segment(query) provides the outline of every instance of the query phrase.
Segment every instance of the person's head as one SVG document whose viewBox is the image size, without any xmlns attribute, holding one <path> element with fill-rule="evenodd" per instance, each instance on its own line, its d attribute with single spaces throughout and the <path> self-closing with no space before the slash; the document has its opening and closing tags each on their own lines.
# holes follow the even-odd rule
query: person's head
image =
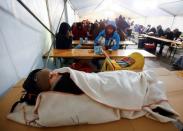
<svg viewBox="0 0 183 131">
<path fill-rule="evenodd" d="M 39 94 L 40 92 L 49 91 L 50 91 L 52 86 L 60 79 L 61 75 L 58 73 L 53 71 L 52 73 L 49 69 L 37 69 L 30 72 L 30 73 L 25 81 L 23 85 L 24 88 L 27 92 L 35 94 Z"/>
<path fill-rule="evenodd" d="M 73 27 L 77 27 L 77 23 L 74 22 L 72 26 Z"/>
<path fill-rule="evenodd" d="M 69 24 L 65 22 L 64 22 L 62 23 L 61 23 L 59 31 L 58 35 L 59 34 L 60 35 L 67 36 L 69 34 L 67 33 L 71 31 L 71 28 Z"/>
<path fill-rule="evenodd" d="M 105 29 L 107 35 L 109 35 L 113 34 L 116 30 L 116 23 L 113 21 L 108 21 Z"/>
<path fill-rule="evenodd" d="M 94 25 L 94 29 L 98 29 L 100 25 L 98 24 L 100 23 L 95 22 Z"/>
<path fill-rule="evenodd" d="M 148 28 L 152 27 L 150 26 L 152 25 L 147 25 Z"/>
<path fill-rule="evenodd" d="M 82 23 L 81 22 L 77 24 L 78 30 L 82 30 L 83 28 Z"/>
<path fill-rule="evenodd" d="M 177 28 L 172 31 L 175 33 L 179 32 L 179 28 L 178 30 Z"/>
<path fill-rule="evenodd" d="M 123 17 L 121 14 L 119 17 L 120 20 L 124 18 Z"/>
<path fill-rule="evenodd" d="M 162 27 L 163 26 L 159 25 L 157 26 L 157 30 L 162 29 Z"/>
<path fill-rule="evenodd" d="M 167 32 L 171 32 L 171 30 L 172 29 L 168 28 L 164 31 Z"/>
</svg>

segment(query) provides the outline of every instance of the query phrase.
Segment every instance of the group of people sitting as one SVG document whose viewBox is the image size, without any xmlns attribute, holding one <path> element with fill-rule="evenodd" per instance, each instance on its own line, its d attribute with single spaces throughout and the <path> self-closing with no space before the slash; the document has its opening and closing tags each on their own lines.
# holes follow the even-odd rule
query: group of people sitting
<svg viewBox="0 0 183 131">
<path fill-rule="evenodd" d="M 84 38 L 86 37 L 90 39 L 91 40 L 95 40 L 95 39 L 99 33 L 100 32 L 105 29 L 105 28 L 107 25 L 109 21 L 107 18 L 107 20 L 103 19 L 104 20 L 97 21 L 97 20 L 93 23 L 92 23 L 87 20 L 81 21 L 83 22 L 74 23 L 72 26 L 73 39 L 76 40 L 77 40 L 81 37 Z M 119 18 L 116 18 L 115 21 L 116 26 L 116 30 L 120 36 L 121 40 L 125 39 L 125 35 L 128 35 L 128 31 L 130 28 L 131 22 L 130 24 L 130 19 L 129 17 L 127 21 L 126 18 L 121 15 L 120 14 Z M 132 23 L 133 25 L 133 22 Z"/>
<path fill-rule="evenodd" d="M 84 39 L 86 38 L 89 40 L 94 40 L 96 45 L 97 43 L 97 39 L 99 39 L 102 35 L 102 37 L 106 37 L 107 41 L 110 38 L 115 39 L 117 42 L 117 45 L 120 40 L 124 41 L 126 37 L 130 36 L 131 34 L 132 29 L 130 28 L 134 21 L 130 22 L 130 18 L 129 17 L 126 21 L 126 18 L 120 15 L 119 18 L 116 18 L 115 21 L 105 20 L 106 19 L 98 21 L 97 20 L 93 23 L 87 20 L 83 20 L 82 22 L 72 23 L 74 24 L 70 27 L 71 26 L 67 23 L 65 23 L 65 22 L 60 25 L 60 29 L 58 33 L 56 35 L 56 48 L 61 49 L 68 49 L 72 48 L 72 40 L 80 40 L 80 38 Z M 118 47 L 118 45 L 114 48 L 112 49 L 117 49 Z M 111 27 L 111 31 L 108 30 L 110 30 L 109 28 Z M 119 39 L 118 37 L 119 35 Z"/>
<path fill-rule="evenodd" d="M 120 41 L 120 37 L 118 33 L 117 32 L 117 27 L 115 22 L 113 21 L 107 21 L 105 27 L 99 32 L 94 40 L 94 48 L 95 46 L 99 46 L 103 49 L 100 50 L 117 50 L 119 47 Z M 85 34 L 82 32 L 80 32 L 76 35 L 74 35 L 72 29 L 69 25 L 69 24 L 64 22 L 64 23 L 61 24 L 60 29 L 57 35 L 56 36 L 56 48 L 59 49 L 69 49 L 73 48 L 72 46 L 72 41 L 74 37 L 80 37 L 84 38 L 86 34 Z M 82 63 L 82 67 L 83 65 L 87 65 L 90 63 L 98 69 L 100 69 L 100 66 L 98 60 L 92 60 L 92 62 L 84 61 L 86 62 Z M 75 60 L 75 62 L 73 62 L 72 61 L 71 66 L 75 64 L 73 63 L 77 63 L 79 64 L 81 60 Z M 78 34 L 82 35 L 84 36 L 78 36 Z M 74 48 L 78 48 L 78 46 L 74 47 Z M 95 47 L 94 50 L 95 52 Z"/>
<path fill-rule="evenodd" d="M 183 32 L 179 31 L 179 29 L 175 28 L 177 29 L 171 30 L 170 28 L 166 28 L 165 31 L 162 26 L 163 25 L 159 25 L 155 28 L 156 27 L 151 27 L 151 25 L 149 25 L 146 27 L 145 27 L 141 25 L 135 25 L 134 30 L 139 33 L 142 34 L 147 34 L 151 36 L 155 36 L 163 38 L 170 40 L 183 41 L 183 39 L 180 37 L 182 33 Z M 160 55 L 161 55 L 165 44 L 166 45 L 168 44 L 165 42 L 160 41 L 156 40 L 153 40 L 151 39 L 146 42 L 151 43 L 155 43 L 155 47 L 158 45 L 156 44 L 160 44 L 160 49 L 158 53 Z"/>
</svg>

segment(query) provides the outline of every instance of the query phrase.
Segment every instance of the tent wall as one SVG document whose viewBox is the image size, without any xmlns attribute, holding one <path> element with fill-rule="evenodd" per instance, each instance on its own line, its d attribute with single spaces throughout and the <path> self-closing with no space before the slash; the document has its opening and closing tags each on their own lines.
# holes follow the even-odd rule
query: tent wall
<svg viewBox="0 0 183 131">
<path fill-rule="evenodd" d="M 62 20 L 61 17 L 62 13 L 62 12 L 64 8 L 64 0 L 47 0 L 48 2 L 48 7 L 50 19 L 51 20 L 50 23 L 52 32 L 56 33 L 56 31 L 58 27 L 60 19 L 61 19 L 61 21 L 65 21 L 65 12 L 63 12 Z"/>
<path fill-rule="evenodd" d="M 64 0 L 47 0 L 48 2 L 49 11 L 51 23 L 51 29 L 55 34 L 57 30 L 58 31 L 58 29 L 57 29 L 59 24 L 60 19 L 62 14 L 63 13 L 63 15 L 61 21 L 61 22 L 65 21 L 68 22 L 71 25 L 76 21 L 77 15 L 71 7 L 70 3 L 68 1 L 65 6 L 68 6 L 65 8 L 64 12 L 63 12 L 64 6 Z M 67 21 L 66 16 L 67 15 L 68 15 L 68 21 Z M 66 10 L 67 8 L 67 11 L 65 11 Z M 65 14 L 66 12 L 67 14 Z"/>
<path fill-rule="evenodd" d="M 77 17 L 75 17 L 76 14 L 75 13 L 73 9 L 72 10 L 72 5 L 68 2 L 67 1 L 67 5 L 68 19 L 68 23 L 71 25 L 75 22 Z"/>
<path fill-rule="evenodd" d="M 15 0 L 1 0 L 0 5 L 0 50 L 1 48 L 0 55 L 0 95 L 12 86 L 16 82 L 23 77 L 25 77 L 32 70 L 36 68 L 42 68 L 43 66 L 42 55 L 47 51 L 50 46 L 51 42 L 51 36 L 49 32 L 41 25 Z M 64 7 L 64 3 L 63 0 L 48 0 L 50 19 L 51 22 L 49 22 L 48 12 L 47 11 L 46 0 L 22 0 L 49 29 L 51 24 L 53 33 L 57 29 L 59 18 L 60 20 L 61 13 Z M 73 11 L 69 8 L 69 17 L 75 18 Z M 69 19 L 69 22 L 73 22 L 73 19 Z M 64 14 L 62 21 L 65 21 Z"/>
<path fill-rule="evenodd" d="M 174 28 L 178 28 L 182 33 L 183 31 L 183 16 L 179 16 L 175 17 L 174 23 L 172 27 L 174 30 Z"/>
</svg>

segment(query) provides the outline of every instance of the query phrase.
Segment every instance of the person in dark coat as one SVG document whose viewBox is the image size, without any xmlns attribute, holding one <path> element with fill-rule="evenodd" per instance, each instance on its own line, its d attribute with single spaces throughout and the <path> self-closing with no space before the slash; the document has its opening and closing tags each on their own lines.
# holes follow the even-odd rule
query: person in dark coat
<svg viewBox="0 0 183 131">
<path fill-rule="evenodd" d="M 84 24 L 85 23 L 80 22 L 78 23 L 77 23 L 78 37 L 78 39 L 83 38 L 84 40 L 87 35 L 87 30 Z"/>
<path fill-rule="evenodd" d="M 68 49 L 72 48 L 72 35 L 71 28 L 69 24 L 65 22 L 64 22 L 62 23 L 61 23 L 59 31 L 56 35 L 56 49 Z"/>
<path fill-rule="evenodd" d="M 152 27 L 147 34 L 149 34 L 149 33 L 154 36 L 156 33 L 157 32 L 155 27 Z M 151 32 L 152 32 L 152 33 L 151 34 Z"/>
<path fill-rule="evenodd" d="M 79 40 L 78 31 L 77 23 L 74 23 L 72 26 L 72 28 L 73 40 Z"/>
<path fill-rule="evenodd" d="M 174 38 L 174 35 L 172 31 L 171 32 L 170 28 L 167 28 L 164 33 L 165 38 L 171 40 L 175 39 Z"/>
<path fill-rule="evenodd" d="M 181 33 L 179 30 L 180 29 L 174 29 L 173 32 L 174 36 L 174 40 L 176 40 L 180 37 Z"/>
<path fill-rule="evenodd" d="M 157 36 L 160 37 L 164 36 L 164 32 L 161 25 L 160 25 L 158 26 L 157 27 Z"/>
<path fill-rule="evenodd" d="M 92 40 L 96 40 L 95 39 L 98 35 L 100 31 L 100 27 L 99 23 L 94 23 L 93 35 L 91 36 L 93 36 Z"/>
</svg>

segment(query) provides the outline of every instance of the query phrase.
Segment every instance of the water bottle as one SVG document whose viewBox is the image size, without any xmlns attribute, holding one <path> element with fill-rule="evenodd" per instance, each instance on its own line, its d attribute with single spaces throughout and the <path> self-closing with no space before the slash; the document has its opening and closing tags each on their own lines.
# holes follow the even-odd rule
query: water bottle
<svg viewBox="0 0 183 131">
<path fill-rule="evenodd" d="M 88 42 L 88 38 L 86 36 L 85 38 L 85 44 L 89 43 Z"/>
<path fill-rule="evenodd" d="M 84 44 L 83 43 L 83 39 L 84 38 L 80 37 L 80 45 Z"/>
<path fill-rule="evenodd" d="M 94 53 L 98 55 L 102 54 L 102 46 L 94 46 Z"/>
</svg>

